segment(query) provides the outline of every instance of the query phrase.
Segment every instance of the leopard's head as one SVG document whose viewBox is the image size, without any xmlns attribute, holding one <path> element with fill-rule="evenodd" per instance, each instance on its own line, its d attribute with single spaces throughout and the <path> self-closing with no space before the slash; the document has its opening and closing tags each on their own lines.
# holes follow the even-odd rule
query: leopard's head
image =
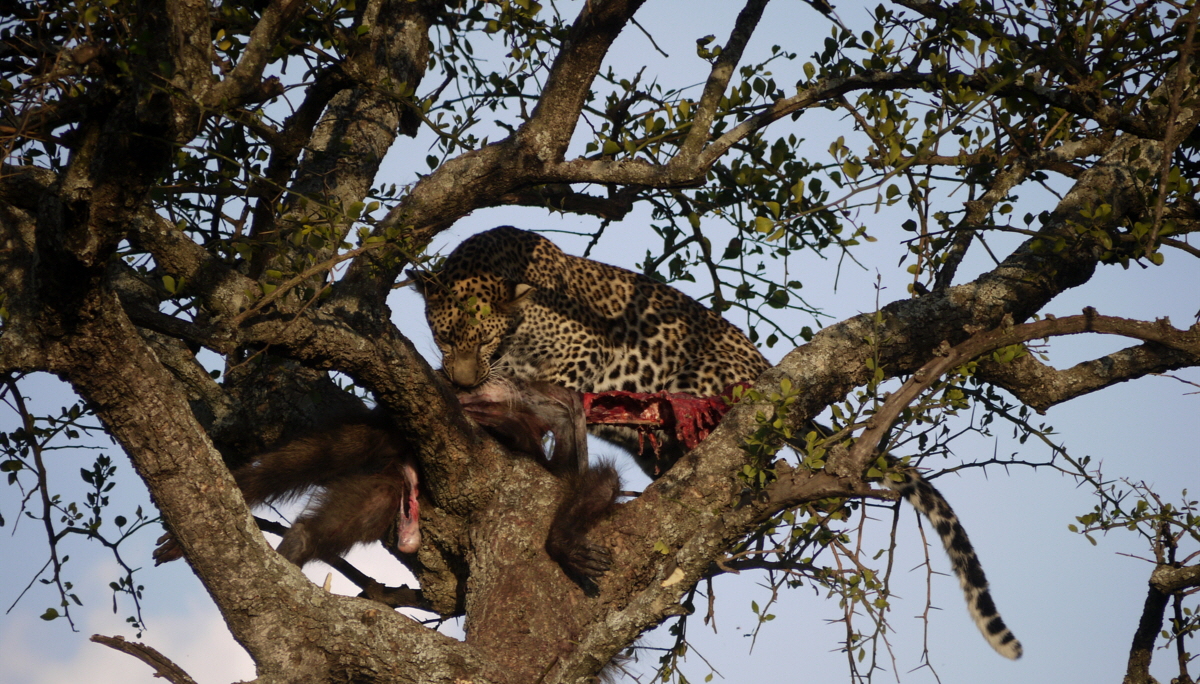
<svg viewBox="0 0 1200 684">
<path fill-rule="evenodd" d="M 530 285 L 514 282 L 486 272 L 460 276 L 449 269 L 435 272 L 409 270 L 415 287 L 425 300 L 427 319 L 442 357 L 443 372 L 455 385 L 466 388 L 474 387 L 486 380 L 492 371 L 492 365 L 502 352 L 501 345 L 506 336 L 519 324 L 520 309 L 535 289 Z"/>
</svg>

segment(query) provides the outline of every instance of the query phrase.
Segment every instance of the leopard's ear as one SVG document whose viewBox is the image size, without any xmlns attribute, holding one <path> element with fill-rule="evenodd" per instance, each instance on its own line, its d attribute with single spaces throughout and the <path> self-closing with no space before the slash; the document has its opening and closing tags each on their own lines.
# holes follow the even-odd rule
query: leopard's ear
<svg viewBox="0 0 1200 684">
<path fill-rule="evenodd" d="M 517 310 L 526 304 L 537 290 L 535 286 L 525 283 L 510 283 L 510 295 L 507 301 L 502 304 L 500 308 L 503 313 L 511 313 Z"/>
<path fill-rule="evenodd" d="M 432 281 L 434 274 L 430 271 L 413 268 L 406 270 L 406 274 L 412 281 L 411 285 L 414 290 L 423 297 L 426 296 L 428 284 Z"/>
</svg>

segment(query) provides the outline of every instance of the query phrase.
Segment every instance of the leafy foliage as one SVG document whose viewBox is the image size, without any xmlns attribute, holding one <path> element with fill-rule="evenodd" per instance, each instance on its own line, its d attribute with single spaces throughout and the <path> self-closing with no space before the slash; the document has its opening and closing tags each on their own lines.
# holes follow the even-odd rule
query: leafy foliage
<svg viewBox="0 0 1200 684">
<path fill-rule="evenodd" d="M 21 517 L 45 525 L 49 563 L 39 579 L 57 593 L 44 619 L 67 618 L 82 602 L 66 571 L 65 541 L 78 534 L 109 549 L 123 571 L 109 588 L 134 607 L 128 621 L 140 633 L 142 588 L 119 551 L 128 538 L 156 520 L 141 511 L 114 516 L 117 464 L 105 453 L 78 469 L 84 488 L 70 496 L 45 466 L 46 455 L 106 430 L 124 445 L 174 525 L 186 525 L 180 485 L 155 481 L 154 449 L 131 438 L 143 413 L 121 402 L 176 401 L 190 428 L 173 434 L 172 445 L 203 434 L 191 452 L 238 461 L 349 400 L 347 383 L 396 414 L 427 464 L 454 450 L 426 369 L 406 345 L 412 321 L 388 322 L 386 298 L 406 265 L 438 263 L 426 249 L 436 235 L 473 211 L 504 205 L 592 217 L 588 253 L 630 215 L 650 226 L 626 265 L 698 295 L 710 308 L 738 320 L 765 350 L 821 342 L 811 367 L 784 363 L 765 387 L 745 392 L 746 431 L 720 461 L 740 492 L 704 502 L 731 520 L 724 546 L 693 554 L 685 589 L 672 612 L 633 616 L 589 647 L 608 658 L 664 618 L 673 639 L 655 676 L 685 682 L 688 619 L 718 573 L 761 572 L 768 597 L 749 606 L 758 627 L 774 620 L 779 590 L 810 586 L 838 601 L 851 677 L 868 679 L 884 668 L 893 548 L 867 549 L 855 542 L 875 504 L 867 480 L 886 478 L 897 463 L 943 470 L 1037 467 L 1066 473 L 1097 492 L 1097 508 L 1078 518 L 1082 535 L 1127 528 L 1145 538 L 1158 568 L 1194 569 L 1195 503 L 1165 501 L 1145 484 L 1103 478 L 1088 458 L 1074 458 L 1031 413 L 1074 397 L 1022 381 L 1046 366 L 1027 344 L 1001 345 L 923 379 L 921 366 L 974 335 L 1032 320 L 1053 297 L 1086 281 L 1099 263 L 1154 268 L 1171 248 L 1196 257 L 1185 237 L 1197 229 L 1196 5 L 1176 2 L 895 1 L 849 23 L 830 20 L 820 44 L 747 47 L 766 2 L 748 1 L 725 39 L 702 35 L 684 64 L 703 67 L 701 78 L 610 58 L 613 40 L 632 29 L 638 3 L 594 0 L 579 5 L 515 0 L 325 0 L 308 3 L 240 1 L 193 5 L 84 0 L 71 3 L 9 3 L 0 24 L 1 217 L 13 226 L 0 269 L 0 395 L 20 425 L 0 434 L 1 466 Z M 902 241 L 909 300 L 882 303 L 821 340 L 835 321 L 802 295 L 815 260 L 852 264 L 880 237 Z M 93 320 L 108 321 L 153 362 L 123 377 L 148 378 L 140 393 L 106 388 L 96 377 L 118 376 L 82 350 Z M 944 464 L 963 435 L 990 436 L 1005 423 L 1019 442 L 1040 441 L 1051 450 L 1043 462 L 1014 456 Z M 35 369 L 66 378 L 85 399 L 50 416 L 31 411 L 18 388 Z M 1143 339 L 1162 357 L 1103 377 L 1094 388 L 1197 363 L 1176 336 Z M 1161 636 L 1178 649 L 1182 680 L 1188 678 L 1185 643 L 1197 630 L 1191 584 L 1171 588 L 1174 616 Z M 974 283 L 1011 289 L 967 297 L 952 290 L 969 250 L 985 250 L 997 268 Z M 663 524 L 644 557 L 675 563 L 675 552 L 700 545 L 685 524 Z M 422 561 L 425 583 L 460 581 L 466 553 Z M 861 489 L 797 496 L 797 476 L 855 478 Z M 872 430 L 883 434 L 870 456 L 841 473 L 845 455 Z M 442 616 L 462 614 L 461 592 L 443 587 Z M 393 144 L 409 158 L 401 174 L 390 173 L 383 160 Z M 893 416 L 888 397 L 915 383 L 920 391 Z M 646 571 L 628 582 L 648 592 L 671 586 Z M 448 474 L 431 467 L 430 494 L 446 494 Z M 594 674 L 581 659 L 563 679 Z M 107 301 L 119 302 L 121 315 L 97 313 Z M 241 626 L 240 639 L 268 631 Z"/>
</svg>

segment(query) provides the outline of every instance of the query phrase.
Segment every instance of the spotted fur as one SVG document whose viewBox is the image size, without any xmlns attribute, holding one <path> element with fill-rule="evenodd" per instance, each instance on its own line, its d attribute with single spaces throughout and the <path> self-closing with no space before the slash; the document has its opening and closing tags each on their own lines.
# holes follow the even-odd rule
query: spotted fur
<svg viewBox="0 0 1200 684">
<path fill-rule="evenodd" d="M 452 252 L 439 272 L 427 275 L 413 273 L 426 300 L 428 319 L 450 380 L 461 386 L 474 387 L 493 372 L 527 379 L 553 382 L 580 391 L 668 391 L 715 396 L 729 385 L 757 377 L 770 366 L 745 335 L 714 312 L 675 289 L 631 271 L 566 254 L 548 240 L 532 232 L 505 226 L 474 235 Z"/>
<path fill-rule="evenodd" d="M 1000 616 L 991 597 L 985 573 L 965 530 L 945 497 L 915 470 L 910 468 L 901 468 L 896 471 L 903 478 L 902 482 L 884 478 L 884 483 L 902 496 L 929 520 L 940 538 L 964 593 L 968 611 L 988 643 L 1000 654 L 1011 659 L 1021 658 L 1022 646 Z"/>
<path fill-rule="evenodd" d="M 771 365 L 739 329 L 683 293 L 652 279 L 621 268 L 565 254 L 550 241 L 534 233 L 504 225 L 476 235 L 453 250 L 438 273 L 410 272 L 426 301 L 426 314 L 443 359 L 443 370 L 456 385 L 473 388 L 493 374 L 554 383 L 579 391 L 681 392 L 704 396 L 716 395 L 732 384 L 754 380 Z M 930 520 L 942 540 L 964 592 L 969 612 L 989 643 L 1003 656 L 1016 659 L 1023 649 L 996 612 L 981 565 L 964 530 L 945 498 L 912 468 L 900 469 L 903 482 L 884 481 Z M 653 477 L 653 456 L 639 452 L 629 433 L 602 427 L 598 434 L 630 450 Z"/>
</svg>

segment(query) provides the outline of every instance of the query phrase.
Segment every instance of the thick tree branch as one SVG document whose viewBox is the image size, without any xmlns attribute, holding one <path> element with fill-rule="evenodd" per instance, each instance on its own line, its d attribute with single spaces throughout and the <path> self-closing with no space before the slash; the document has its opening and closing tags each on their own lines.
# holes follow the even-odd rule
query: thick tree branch
<svg viewBox="0 0 1200 684">
<path fill-rule="evenodd" d="M 937 351 L 937 357 L 920 368 L 895 392 L 888 396 L 884 403 L 868 421 L 867 426 L 850 449 L 845 464 L 829 464 L 837 472 L 849 475 L 862 472 L 876 454 L 879 444 L 903 411 L 921 394 L 934 385 L 945 373 L 987 353 L 1003 347 L 1026 342 L 1033 339 L 1090 332 L 1121 335 L 1145 340 L 1189 354 L 1195 361 L 1200 362 L 1200 323 L 1187 331 L 1176 330 L 1164 321 L 1151 323 L 1099 315 L 1089 308 L 1083 315 L 1057 319 L 1052 318 L 1018 326 L 1006 325 L 997 330 L 981 333 L 954 347 Z"/>
<path fill-rule="evenodd" d="M 256 314 L 294 291 L 296 287 L 317 275 L 327 278 L 329 273 L 337 264 L 386 246 L 384 242 L 372 242 L 360 247 L 335 254 L 321 263 L 315 264 L 294 276 L 257 300 L 254 304 L 237 315 L 233 321 L 233 325 L 239 325 Z"/>
<path fill-rule="evenodd" d="M 214 317 L 214 325 L 219 328 L 223 321 L 231 319 L 248 305 L 250 294 L 258 289 L 257 283 L 222 262 L 153 210 L 146 208 L 138 213 L 137 220 L 133 222 L 130 240 L 150 253 L 154 258 L 158 273 L 171 276 L 200 298 L 206 311 Z M 223 332 L 203 341 L 215 349 L 223 349 L 235 341 L 230 333 Z"/>
<path fill-rule="evenodd" d="M 246 326 L 246 339 L 269 343 L 276 352 L 286 354 L 314 368 L 335 369 L 350 376 L 361 386 L 370 388 L 378 401 L 386 407 L 409 439 L 409 447 L 422 463 L 430 493 L 438 504 L 457 515 L 465 515 L 492 493 L 477 488 L 488 487 L 486 473 L 504 471 L 512 459 L 491 440 L 483 440 L 465 420 L 457 400 L 407 339 L 389 322 L 365 324 L 352 328 L 341 317 L 322 311 L 309 311 L 299 317 L 281 321 L 278 316 L 267 316 Z"/>
<path fill-rule="evenodd" d="M 574 130 L 589 89 L 612 43 L 645 0 L 595 0 L 584 4 L 551 67 L 548 79 L 530 119 L 517 133 L 518 150 L 524 155 L 536 156 L 544 163 L 552 163 L 562 159 Z"/>
<path fill-rule="evenodd" d="M 1138 626 L 1132 641 L 1126 672 L 1122 684 L 1158 684 L 1156 679 L 1150 675 L 1149 670 L 1155 644 L 1162 626 L 1164 612 L 1171 596 L 1159 590 L 1151 583 L 1148 588 Z"/>
<path fill-rule="evenodd" d="M 174 684 L 195 684 L 195 680 L 176 664 L 155 649 L 142 643 L 126 641 L 122 636 L 110 637 L 98 634 L 94 634 L 89 640 L 128 654 L 147 664 L 155 670 L 154 676 L 162 678 Z"/>
<path fill-rule="evenodd" d="M 1200 566 L 1196 565 L 1180 567 L 1172 567 L 1163 565 L 1158 567 L 1152 574 L 1150 582 L 1153 587 L 1166 594 L 1173 594 L 1188 589 L 1200 586 Z"/>
<path fill-rule="evenodd" d="M 237 106 L 249 99 L 260 101 L 263 87 L 262 74 L 269 61 L 271 54 L 292 23 L 308 4 L 303 0 L 272 0 L 263 10 L 259 20 L 250 34 L 237 65 L 217 86 L 209 89 L 204 100 L 204 106 L 209 109 L 223 109 Z M 208 50 L 212 49 L 208 32 L 196 38 L 204 43 Z"/>
<path fill-rule="evenodd" d="M 171 0 L 163 5 L 166 28 L 169 38 L 166 47 L 175 71 L 173 85 L 185 93 L 210 93 L 213 81 L 212 68 L 215 60 L 211 43 L 212 35 L 208 3 L 201 0 Z"/>
<path fill-rule="evenodd" d="M 980 359 L 977 375 L 982 379 L 1005 389 L 1026 405 L 1041 411 L 1079 396 L 1123 382 L 1145 376 L 1200 364 L 1200 355 L 1154 343 L 1148 343 L 1131 347 L 1088 361 L 1080 363 L 1068 369 L 1058 370 L 1043 363 L 1031 354 L 1024 355 L 1008 363 L 1001 363 L 988 359 Z"/>
<path fill-rule="evenodd" d="M 555 673 L 561 681 L 574 681 L 595 666 L 595 653 L 609 658 L 646 629 L 673 615 L 685 614 L 688 610 L 680 604 L 724 549 L 774 512 L 803 503 L 827 498 L 873 495 L 871 488 L 860 481 L 838 478 L 824 472 L 790 469 L 784 464 L 779 469 L 780 479 L 750 504 L 736 508 L 738 497 L 731 491 L 729 473 L 716 473 L 706 465 L 739 452 L 740 436 L 727 441 L 716 433 L 686 456 L 637 499 L 625 505 L 612 521 L 600 524 L 594 533 L 607 538 L 613 531 L 619 533 L 623 542 L 618 546 L 614 565 L 620 575 L 610 580 L 618 586 L 635 586 L 628 602 L 605 615 L 605 620 L 591 623 L 579 639 L 579 649 L 560 661 Z M 653 548 L 660 542 L 670 550 L 646 569 L 635 559 L 645 557 L 640 549 Z M 678 469 L 683 471 L 682 478 L 670 478 Z M 639 521 L 639 527 L 631 530 L 631 521 Z M 635 568 L 635 575 L 623 568 Z"/>
<path fill-rule="evenodd" d="M 442 661 L 435 675 L 447 680 L 457 677 L 502 678 L 473 649 L 368 602 L 329 595 L 311 583 L 263 542 L 226 468 L 193 417 L 180 388 L 149 351 L 112 296 L 101 293 L 83 299 L 88 308 L 66 336 L 49 336 L 42 341 L 52 359 L 48 369 L 68 379 L 93 406 L 108 430 L 130 456 L 196 570 L 219 605 L 236 637 L 254 653 L 261 673 L 268 681 L 301 664 L 322 671 L 341 673 L 407 667 L 429 668 L 420 654 L 438 651 L 457 654 Z M 313 638 L 336 626 L 340 634 Z M 308 650 L 300 644 L 320 644 Z"/>
<path fill-rule="evenodd" d="M 238 407 L 233 398 L 198 362 L 194 353 L 182 342 L 177 339 L 143 329 L 142 336 L 163 364 L 179 381 L 193 404 L 193 411 L 213 436 L 211 425 L 219 425 L 229 420 Z"/>
<path fill-rule="evenodd" d="M 757 25 L 769 0 L 748 0 L 738 16 L 729 38 L 715 61 L 697 106 L 690 129 L 676 156 L 667 166 L 694 167 L 701 152 L 706 146 L 719 102 L 724 94 L 742 56 L 745 48 Z M 708 166 L 702 162 L 700 166 Z"/>
<path fill-rule="evenodd" d="M 567 184 L 553 184 L 515 190 L 501 195 L 494 204 L 499 205 L 514 205 L 546 208 L 567 213 L 596 216 L 604 219 L 617 221 L 623 219 L 628 212 L 632 210 L 634 201 L 638 193 L 637 189 L 625 189 L 617 192 L 610 197 L 599 197 L 572 190 Z"/>
<path fill-rule="evenodd" d="M 963 217 L 955 227 L 956 242 L 938 272 L 933 287 L 933 291 L 943 291 L 950 286 L 966 251 L 966 241 L 973 237 L 974 231 L 982 225 L 996 205 L 1007 197 L 1012 189 L 1035 171 L 1056 163 L 1101 153 L 1108 141 L 1095 137 L 1077 141 L 1071 141 L 1055 148 L 1030 157 L 1020 157 L 1001 167 L 979 200 L 966 201 L 966 210 Z M 959 236 L 967 236 L 960 243 Z"/>
<path fill-rule="evenodd" d="M 785 376 L 806 390 L 793 409 L 799 420 L 807 420 L 823 407 L 868 380 L 867 355 L 875 352 L 877 362 L 892 374 L 910 373 L 927 361 L 911 352 L 962 342 L 974 331 L 996 328 L 1007 314 L 1017 323 L 1027 319 L 1058 294 L 1090 279 L 1104 246 L 1079 237 L 1073 225 L 1088 225 L 1094 230 L 1109 231 L 1145 213 L 1147 195 L 1138 178 L 1152 176 L 1163 155 L 1162 143 L 1125 134 L 1114 141 L 1102 157 L 1080 177 L 1037 234 L 991 271 L 970 284 L 949 288 L 944 294 L 891 303 L 883 309 L 881 324 L 873 313 L 856 317 L 818 333 L 821 345 L 809 344 L 789 354 L 781 365 L 762 378 L 772 383 Z M 873 352 L 856 344 L 863 339 L 887 339 L 889 344 Z M 1195 127 L 1195 118 L 1200 109 L 1182 109 L 1179 116 Z M 1112 211 L 1100 220 L 1090 216 L 1093 208 L 1104 204 Z M 1194 79 L 1190 73 L 1176 68 L 1172 75 Z M 834 368 L 859 370 L 840 374 L 827 372 Z M 1166 79 L 1157 92 L 1172 85 L 1173 77 Z M 1062 240 L 1062 248 L 1049 247 Z M 1162 109 L 1161 103 L 1148 109 Z"/>
<path fill-rule="evenodd" d="M 4 306 L 8 311 L 8 317 L 3 323 L 3 333 L 0 337 L 0 372 L 43 370 L 47 362 L 45 348 L 38 344 L 41 332 L 36 291 L 36 246 L 35 217 L 10 204 L 0 202 L 0 292 L 4 292 Z"/>
<path fill-rule="evenodd" d="M 312 86 L 306 91 L 303 101 L 286 120 L 278 133 L 254 117 L 230 115 L 237 120 L 249 119 L 247 126 L 256 131 L 272 148 L 270 161 L 264 175 L 254 179 L 249 190 L 249 196 L 259 198 L 253 208 L 250 235 L 262 235 L 270 233 L 274 226 L 278 204 L 287 191 L 287 181 L 292 177 L 306 144 L 311 140 L 313 131 L 320 120 L 320 116 L 332 99 L 346 88 L 350 82 L 341 69 L 335 66 L 318 74 Z"/>
<path fill-rule="evenodd" d="M 1106 200 L 1115 208 L 1108 225 L 1143 208 L 1130 167 L 1152 166 L 1157 160 L 1153 143 L 1132 138 L 1117 143 L 1069 192 L 1036 238 L 1026 243 L 992 271 L 971 283 L 950 288 L 943 293 L 897 302 L 885 306 L 880 315 L 863 314 L 821 331 L 812 342 L 790 353 L 778 367 L 763 377 L 769 388 L 785 376 L 804 391 L 793 408 L 797 420 L 803 422 L 869 379 L 867 360 L 874 355 L 890 376 L 912 372 L 928 361 L 924 354 L 945 344 L 958 344 L 977 331 L 996 328 L 1007 314 L 1016 322 L 1028 318 L 1060 292 L 1087 281 L 1095 268 L 1097 250 L 1083 242 L 1056 252 L 1037 245 L 1057 239 L 1058 235 L 1074 236 L 1067 220 L 1077 218 L 1080 210 Z M 859 343 L 862 339 L 886 339 L 889 343 L 874 350 Z M 1131 147 L 1140 146 L 1144 155 L 1127 164 Z M 736 418 L 739 408 L 730 413 Z"/>
<path fill-rule="evenodd" d="M 3 164 L 0 168 L 0 202 L 6 202 L 27 211 L 36 211 L 39 199 L 52 188 L 57 178 L 56 174 L 48 169 L 32 166 L 22 166 Z"/>
<path fill-rule="evenodd" d="M 324 223 L 339 237 L 315 255 L 319 261 L 332 256 L 338 244 L 354 225 L 347 212 L 367 195 L 379 169 L 379 165 L 405 123 L 405 114 L 413 103 L 377 86 L 360 86 L 334 95 L 306 146 L 307 154 L 297 169 L 285 215 L 271 222 L 258 214 L 255 228 L 271 230 L 254 236 L 273 245 L 255 258 L 250 275 L 257 277 L 275 263 L 286 273 L 294 247 L 277 237 L 306 223 Z M 436 8 L 430 0 L 370 0 L 358 26 L 370 28 L 355 47 L 345 67 L 353 79 L 361 83 L 390 84 L 394 88 L 417 88 L 426 72 L 430 43 L 429 34 Z M 381 305 L 394 281 L 395 270 L 372 254 L 357 260 L 349 269 L 335 296 Z"/>
</svg>

